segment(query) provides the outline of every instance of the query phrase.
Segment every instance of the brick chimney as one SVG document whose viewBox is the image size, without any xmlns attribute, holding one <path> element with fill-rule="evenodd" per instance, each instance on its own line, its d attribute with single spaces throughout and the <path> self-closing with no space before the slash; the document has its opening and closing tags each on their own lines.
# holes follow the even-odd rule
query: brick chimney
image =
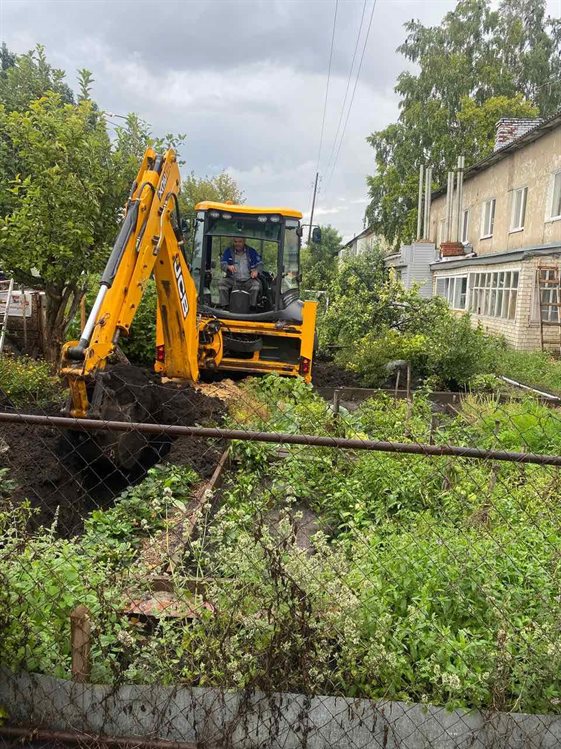
<svg viewBox="0 0 561 749">
<path fill-rule="evenodd" d="M 499 150 L 539 125 L 543 120 L 539 118 L 501 118 L 496 124 L 496 133 L 494 151 Z"/>
<path fill-rule="evenodd" d="M 440 246 L 440 252 L 441 258 L 456 257 L 463 256 L 465 253 L 464 245 L 460 242 L 452 241 L 442 242 Z"/>
</svg>

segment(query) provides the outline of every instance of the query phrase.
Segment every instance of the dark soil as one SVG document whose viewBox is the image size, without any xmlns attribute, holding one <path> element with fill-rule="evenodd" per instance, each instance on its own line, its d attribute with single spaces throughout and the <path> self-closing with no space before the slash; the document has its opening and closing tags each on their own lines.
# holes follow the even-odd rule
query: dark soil
<svg viewBox="0 0 561 749">
<path fill-rule="evenodd" d="M 315 360 L 313 365 L 312 382 L 315 387 L 362 387 L 362 383 L 356 374 L 337 365 L 331 361 L 327 361 Z"/>
<path fill-rule="evenodd" d="M 123 489 L 142 480 L 150 466 L 161 460 L 193 468 L 203 479 L 210 477 L 225 447 L 220 441 L 186 436 L 173 440 L 161 435 L 147 442 L 143 435 L 134 435 L 130 445 L 139 459 L 126 468 L 119 467 L 104 453 L 116 433 L 99 432 L 94 440 L 83 433 L 40 426 L 0 423 L 0 468 L 9 468 L 8 479 L 16 483 L 16 489 L 9 494 L 17 500 L 28 499 L 36 512 L 31 523 L 32 528 L 51 525 L 57 518 L 57 529 L 60 536 L 71 537 L 82 532 L 84 519 L 94 509 L 107 507 Z M 162 384 L 151 374 L 126 365 L 119 365 L 107 373 L 104 384 L 108 391 L 108 407 L 102 418 L 119 417 L 114 407 L 117 402 L 125 405 L 124 410 L 131 420 L 168 424 L 212 426 L 220 424 L 225 410 L 222 401 L 210 398 L 188 386 L 178 386 L 173 383 Z M 40 409 L 31 404 L 18 410 L 28 413 L 43 413 L 55 416 L 60 415 L 60 404 Z M 6 399 L 0 391 L 0 410 L 14 410 Z"/>
</svg>

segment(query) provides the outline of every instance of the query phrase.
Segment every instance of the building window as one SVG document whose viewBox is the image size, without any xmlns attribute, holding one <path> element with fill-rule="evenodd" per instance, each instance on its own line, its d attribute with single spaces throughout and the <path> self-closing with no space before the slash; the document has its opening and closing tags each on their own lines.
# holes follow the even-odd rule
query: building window
<svg viewBox="0 0 561 749">
<path fill-rule="evenodd" d="M 470 311 L 478 315 L 502 318 L 511 320 L 515 319 L 519 271 L 502 271 L 500 272 L 482 272 L 470 273 L 470 286 L 469 307 Z"/>
<path fill-rule="evenodd" d="M 557 172 L 553 176 L 552 202 L 551 207 L 550 218 L 561 218 L 561 172 Z"/>
<path fill-rule="evenodd" d="M 556 269 L 549 269 L 539 268 L 539 288 L 540 298 L 541 320 L 544 322 L 559 323 L 560 288 Z"/>
<path fill-rule="evenodd" d="M 482 207 L 481 236 L 482 239 L 491 237 L 493 234 L 495 211 L 495 198 L 485 201 Z"/>
<path fill-rule="evenodd" d="M 510 228 L 511 232 L 522 230 L 524 228 L 525 214 L 527 198 L 527 187 L 517 189 L 512 192 L 511 223 Z"/>
<path fill-rule="evenodd" d="M 467 209 L 463 211 L 462 224 L 462 230 L 461 241 L 467 244 L 468 240 L 469 216 L 469 210 Z"/>
<path fill-rule="evenodd" d="M 453 276 L 449 277 L 437 277 L 436 284 L 436 291 L 437 295 L 444 297 L 448 302 L 452 309 L 462 310 L 466 310 L 467 286 L 467 276 Z"/>
</svg>

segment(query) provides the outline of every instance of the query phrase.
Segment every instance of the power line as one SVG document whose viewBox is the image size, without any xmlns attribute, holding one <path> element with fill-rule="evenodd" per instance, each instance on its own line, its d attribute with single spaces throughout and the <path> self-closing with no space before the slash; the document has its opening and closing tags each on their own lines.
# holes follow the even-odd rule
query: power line
<svg viewBox="0 0 561 749">
<path fill-rule="evenodd" d="M 327 190 L 331 181 L 339 156 L 354 101 L 366 49 L 368 41 L 377 0 L 373 0 L 373 2 L 368 25 L 357 72 L 352 93 L 343 128 L 334 161 L 328 179 L 326 189 Z"/>
<path fill-rule="evenodd" d="M 320 161 L 324 135 L 326 115 L 330 82 L 334 44 L 338 6 L 339 0 L 335 0 L 335 6 L 330 50 L 328 70 L 322 120 L 320 138 L 318 152 L 316 171 L 319 171 L 319 165 Z"/>
<path fill-rule="evenodd" d="M 346 105 L 353 71 L 363 26 L 364 18 L 367 4 L 367 0 L 364 0 L 360 22 L 355 44 L 353 55 L 348 77 L 342 106 L 340 112 L 336 131 L 327 165 L 327 172 L 331 165 L 335 150 Z"/>
</svg>

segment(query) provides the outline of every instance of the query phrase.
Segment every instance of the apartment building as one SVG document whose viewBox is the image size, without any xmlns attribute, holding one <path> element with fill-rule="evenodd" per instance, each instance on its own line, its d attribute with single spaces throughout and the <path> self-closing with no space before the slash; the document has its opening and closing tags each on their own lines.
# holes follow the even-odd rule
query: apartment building
<svg viewBox="0 0 561 749">
<path fill-rule="evenodd" d="M 338 254 L 340 259 L 346 259 L 364 254 L 365 252 L 375 246 L 380 245 L 380 239 L 370 227 L 366 227 L 363 231 L 356 235 L 344 245 L 342 247 Z"/>
<path fill-rule="evenodd" d="M 467 169 L 458 183 L 433 192 L 430 219 L 430 234 L 440 251 L 440 258 L 431 264 L 433 293 L 444 296 L 455 311 L 470 311 L 474 323 L 480 323 L 489 332 L 503 335 L 510 344 L 519 349 L 549 349 L 561 352 L 561 112 L 546 121 L 502 119 L 498 124 L 495 150 L 490 156 Z"/>
</svg>

